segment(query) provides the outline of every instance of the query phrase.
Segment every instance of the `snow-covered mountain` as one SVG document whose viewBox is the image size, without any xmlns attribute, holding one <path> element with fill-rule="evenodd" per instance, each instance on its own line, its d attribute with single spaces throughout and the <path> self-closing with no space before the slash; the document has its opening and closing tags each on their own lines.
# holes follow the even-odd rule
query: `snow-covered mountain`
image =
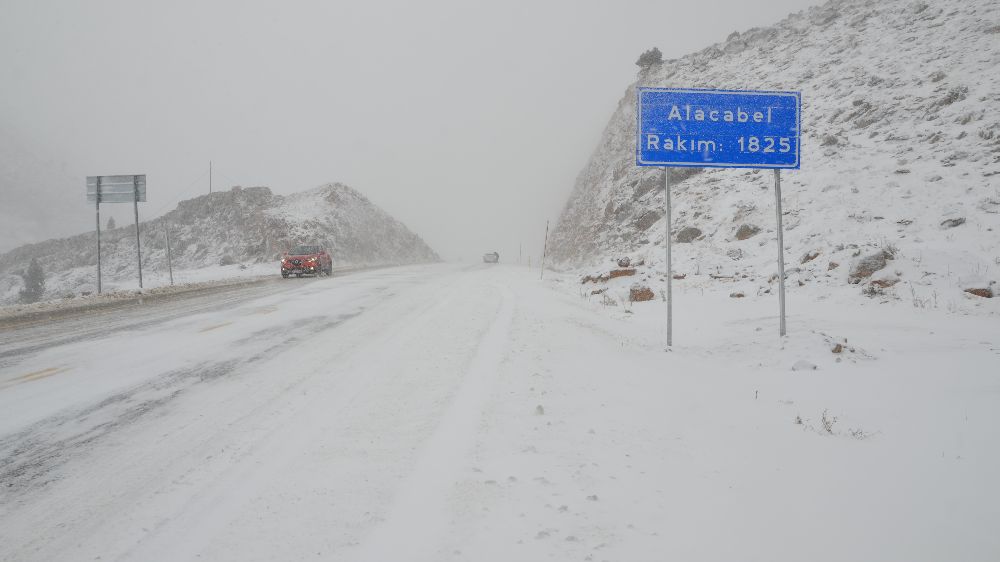
<svg viewBox="0 0 1000 562">
<path fill-rule="evenodd" d="M 167 271 L 166 230 L 169 225 L 173 265 L 177 269 L 269 262 L 297 243 L 315 243 L 325 246 L 337 265 L 381 265 L 437 261 L 439 256 L 418 236 L 351 187 L 335 183 L 286 196 L 274 195 L 268 187 L 234 188 L 229 191 L 217 192 L 180 202 L 176 208 L 161 217 L 141 223 L 143 270 Z M 95 291 L 96 233 L 90 233 L 21 246 L 0 256 L 0 299 L 11 301 L 22 284 L 20 274 L 35 257 L 42 263 L 50 286 L 59 288 L 60 293 L 46 296 L 61 296 L 65 293 Z M 106 281 L 135 278 L 135 227 L 129 224 L 109 231 L 102 230 L 102 271 Z"/>
<path fill-rule="evenodd" d="M 966 297 L 964 289 L 987 287 L 1000 278 L 1000 4 L 994 0 L 949 0 L 940 2 L 837 0 L 790 16 L 774 26 L 733 33 L 723 42 L 676 60 L 668 60 L 642 71 L 623 97 L 589 163 L 581 173 L 549 243 L 555 265 L 601 275 L 621 256 L 644 262 L 637 275 L 658 291 L 664 278 L 663 169 L 635 166 L 636 86 L 802 91 L 802 169 L 782 171 L 786 258 L 790 290 L 816 284 L 912 298 L 915 303 Z M 673 235 L 692 242 L 674 244 L 674 271 L 689 284 L 737 283 L 748 291 L 767 292 L 777 273 L 773 173 L 766 170 L 724 169 L 672 169 Z M 870 276 L 851 276 L 866 257 L 886 266 Z"/>
</svg>

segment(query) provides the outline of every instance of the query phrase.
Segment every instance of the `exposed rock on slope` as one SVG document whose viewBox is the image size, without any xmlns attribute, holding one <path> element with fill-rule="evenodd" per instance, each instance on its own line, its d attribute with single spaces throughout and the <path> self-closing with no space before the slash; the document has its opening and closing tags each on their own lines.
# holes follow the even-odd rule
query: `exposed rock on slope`
<svg viewBox="0 0 1000 562">
<path fill-rule="evenodd" d="M 644 259 L 661 279 L 664 268 L 663 170 L 635 166 L 635 86 L 781 90 L 802 91 L 802 170 L 782 171 L 786 256 L 791 281 L 847 284 L 849 269 L 828 266 L 885 249 L 899 250 L 891 268 L 918 291 L 945 284 L 954 290 L 972 277 L 994 275 L 1000 263 L 1000 5 L 994 0 L 956 0 L 937 2 L 844 0 L 794 14 L 773 27 L 733 33 L 724 43 L 644 69 L 621 101 L 588 165 L 584 169 L 550 239 L 550 255 L 557 266 L 586 268 L 590 274 L 624 255 Z M 676 272 L 765 281 L 777 271 L 772 171 L 724 169 L 672 169 L 673 233 L 678 240 L 697 230 L 700 235 L 674 247 L 674 267 Z M 823 253 L 825 260 L 792 261 L 806 254 Z"/>
<path fill-rule="evenodd" d="M 239 263 L 254 263 L 274 260 L 292 245 L 313 242 L 324 245 L 332 255 L 336 264 L 372 265 L 426 262 L 440 259 L 422 239 L 355 190 L 341 184 L 328 184 L 317 188 L 287 196 L 274 195 L 267 187 L 240 188 L 209 194 L 181 202 L 175 210 L 141 225 L 144 269 L 166 270 L 165 226 L 169 224 L 174 268 L 182 269 Z M 34 256 L 44 264 L 47 275 L 61 277 L 60 282 L 51 284 L 68 291 L 95 291 L 96 235 L 92 233 L 22 246 L 0 256 L 0 298 L 9 298 L 20 284 L 18 274 Z M 102 270 L 106 280 L 135 276 L 135 228 L 129 225 L 102 232 Z"/>
</svg>

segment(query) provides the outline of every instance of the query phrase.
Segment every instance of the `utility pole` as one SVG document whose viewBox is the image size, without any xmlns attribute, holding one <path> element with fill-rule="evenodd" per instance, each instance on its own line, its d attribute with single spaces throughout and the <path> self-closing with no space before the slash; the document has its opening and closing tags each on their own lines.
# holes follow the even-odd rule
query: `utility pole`
<svg viewBox="0 0 1000 562">
<path fill-rule="evenodd" d="M 167 256 L 170 285 L 174 285 L 174 281 L 172 271 L 172 257 L 170 240 L 169 223 L 164 221 L 166 244 L 166 250 Z"/>
<path fill-rule="evenodd" d="M 547 237 L 549 229 L 549 221 L 546 222 L 545 238 L 543 248 L 543 252 L 540 269 L 540 281 L 543 277 L 544 273 L 544 267 L 545 259 L 547 251 Z"/>
</svg>

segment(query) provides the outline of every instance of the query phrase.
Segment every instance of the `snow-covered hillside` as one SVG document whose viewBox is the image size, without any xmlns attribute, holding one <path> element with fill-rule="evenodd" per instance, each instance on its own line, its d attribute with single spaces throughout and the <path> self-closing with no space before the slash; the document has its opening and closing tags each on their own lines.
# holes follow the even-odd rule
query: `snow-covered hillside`
<svg viewBox="0 0 1000 562">
<path fill-rule="evenodd" d="M 287 196 L 274 195 L 267 187 L 235 188 L 229 191 L 217 192 L 181 202 L 177 208 L 158 218 L 141 223 L 143 274 L 158 273 L 161 278 L 167 271 L 166 230 L 169 225 L 173 265 L 177 270 L 270 263 L 284 251 L 297 243 L 317 243 L 326 247 L 337 265 L 383 265 L 436 261 L 438 256 L 422 239 L 355 190 L 341 184 L 329 184 Z M 45 268 L 48 298 L 96 290 L 96 235 L 92 232 L 72 237 L 22 246 L 0 256 L 0 302 L 15 300 L 23 283 L 20 274 L 33 258 L 37 258 Z M 135 228 L 129 225 L 102 232 L 102 268 L 106 289 L 124 281 L 131 287 L 136 277 Z"/>
<path fill-rule="evenodd" d="M 782 172 L 786 259 L 790 292 L 818 286 L 888 298 L 901 297 L 920 306 L 954 301 L 971 303 L 978 299 L 963 291 L 977 289 L 998 295 L 1000 272 L 1000 4 L 993 0 L 953 0 L 937 2 L 842 0 L 794 14 L 774 26 L 733 33 L 724 42 L 644 70 L 625 93 L 588 165 L 583 170 L 549 243 L 556 266 L 600 275 L 613 268 L 619 256 L 643 263 L 634 279 L 644 279 L 659 297 L 664 275 L 663 170 L 635 166 L 635 86 L 802 91 L 802 169 Z M 773 173 L 765 170 L 709 169 L 673 169 L 672 173 L 673 235 L 692 242 L 674 244 L 674 270 L 687 286 L 718 287 L 718 283 L 737 284 L 742 291 L 762 293 L 772 288 L 777 273 Z M 886 265 L 870 275 L 851 277 L 851 271 L 867 257 L 872 266 Z"/>
</svg>

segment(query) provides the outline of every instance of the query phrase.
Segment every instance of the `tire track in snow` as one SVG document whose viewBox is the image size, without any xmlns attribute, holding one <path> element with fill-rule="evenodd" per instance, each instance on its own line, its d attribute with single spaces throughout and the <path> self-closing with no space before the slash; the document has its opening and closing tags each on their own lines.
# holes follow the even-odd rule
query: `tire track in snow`
<svg viewBox="0 0 1000 562">
<path fill-rule="evenodd" d="M 304 323 L 299 321 L 256 333 L 233 344 L 238 349 L 256 345 L 256 351 L 239 359 L 229 359 L 168 372 L 88 406 L 59 414 L 12 435 L 0 435 L 0 500 L 9 501 L 61 477 L 57 472 L 63 465 L 89 450 L 118 430 L 162 408 L 198 384 L 239 374 L 241 368 L 251 365 L 314 334 L 333 328 L 362 314 L 366 308 L 361 307 L 333 316 L 317 316 Z"/>
<path fill-rule="evenodd" d="M 232 445 L 239 458 L 207 477 L 199 468 L 197 487 L 169 517 L 163 517 L 149 532 L 117 558 L 121 560 L 191 560 L 198 558 L 217 560 L 247 560 L 246 554 L 238 549 L 260 537 L 244 539 L 239 546 L 214 544 L 216 540 L 232 532 L 232 524 L 254 509 L 254 503 L 266 498 L 268 503 L 296 496 L 301 493 L 295 486 L 272 495 L 274 483 L 286 479 L 295 465 L 311 462 L 307 455 L 319 447 L 342 444 L 334 431 L 332 442 L 324 441 L 324 436 L 330 436 L 329 427 L 340 427 L 339 419 L 356 419 L 357 412 L 352 412 L 360 396 L 372 393 L 372 381 L 355 375 L 359 362 L 371 368 L 373 360 L 384 359 L 391 364 L 396 358 L 383 352 L 389 344 L 427 331 L 426 319 L 453 307 L 448 297 L 458 281 L 453 279 L 443 285 L 436 283 L 430 298 L 405 298 L 373 318 L 362 316 L 354 331 L 356 341 L 326 359 L 336 358 L 339 367 L 320 378 L 332 377 L 333 386 L 317 385 L 316 377 L 307 375 L 290 384 L 283 393 L 232 425 L 237 426 L 259 425 L 267 429 L 246 442 Z M 301 559 L 301 552 L 294 554 L 299 545 L 289 545 L 280 558 L 263 554 L 264 550 L 250 550 L 260 559 Z M 232 482 L 238 482 L 241 491 L 253 490 L 253 494 L 234 493 Z M 393 295 L 386 286 L 375 290 L 387 298 Z M 369 477 L 365 474 L 355 485 L 366 485 Z M 300 533 L 310 525 L 296 525 L 294 533 Z M 242 345 L 252 344 L 257 337 L 237 342 Z M 389 377 L 383 384 L 392 385 L 396 377 Z M 266 331 L 260 333 L 265 340 L 271 339 Z M 332 534 L 338 529 L 332 527 L 326 530 Z M 361 412 L 368 408 L 362 401 Z M 391 317 L 391 325 L 383 323 Z M 271 504 L 267 510 L 278 508 Z M 308 541 L 317 539 L 315 533 Z"/>
<path fill-rule="evenodd" d="M 4 336 L 0 346 L 0 369 L 13 367 L 48 349 L 62 345 L 105 338 L 123 331 L 136 331 L 160 325 L 173 320 L 198 314 L 227 309 L 254 299 L 288 292 L 291 288 L 273 284 L 263 284 L 258 286 L 243 286 L 203 292 L 182 293 L 176 296 L 151 299 L 143 305 L 131 301 L 119 305 L 83 311 L 59 319 L 34 320 L 21 325 L 13 321 L 0 323 L 0 333 Z"/>
<path fill-rule="evenodd" d="M 384 562 L 390 560 L 435 560 L 435 548 L 441 543 L 441 536 L 448 526 L 447 501 L 449 493 L 473 446 L 483 410 L 489 398 L 508 344 L 514 309 L 514 295 L 507 286 L 495 286 L 503 300 L 493 322 L 483 337 L 475 354 L 466 371 L 463 383 L 435 431 L 423 445 L 417 462 L 412 472 L 399 489 L 398 496 L 383 523 L 366 538 L 355 560 L 366 562 Z"/>
</svg>

